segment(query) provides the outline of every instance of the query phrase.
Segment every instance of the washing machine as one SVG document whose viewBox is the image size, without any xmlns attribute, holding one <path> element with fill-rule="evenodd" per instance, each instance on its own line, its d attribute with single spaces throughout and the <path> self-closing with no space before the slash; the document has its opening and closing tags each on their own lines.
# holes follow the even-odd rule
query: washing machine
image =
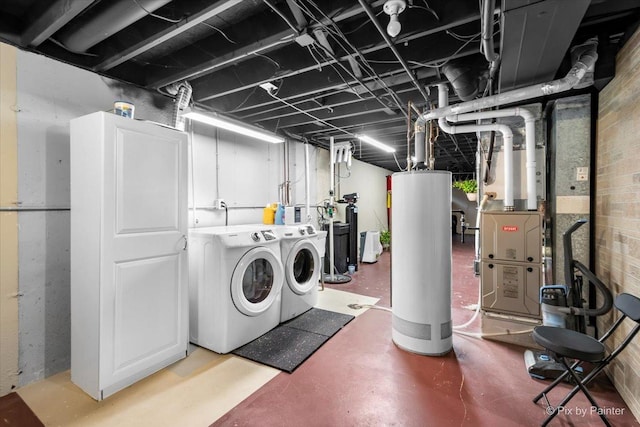
<svg viewBox="0 0 640 427">
<path fill-rule="evenodd" d="M 319 243 L 318 234 L 312 224 L 281 226 L 274 229 L 280 238 L 281 249 L 285 280 L 282 290 L 282 297 L 280 321 L 284 322 L 300 315 L 316 305 L 318 298 L 318 284 L 321 272 L 321 254 L 318 249 Z"/>
<path fill-rule="evenodd" d="M 284 271 L 281 261 L 280 238 L 269 226 L 231 226 L 198 228 L 189 230 L 189 333 L 191 342 L 218 353 L 227 353 L 259 337 L 277 326 L 280 322 L 281 296 L 284 279 Z"/>
</svg>

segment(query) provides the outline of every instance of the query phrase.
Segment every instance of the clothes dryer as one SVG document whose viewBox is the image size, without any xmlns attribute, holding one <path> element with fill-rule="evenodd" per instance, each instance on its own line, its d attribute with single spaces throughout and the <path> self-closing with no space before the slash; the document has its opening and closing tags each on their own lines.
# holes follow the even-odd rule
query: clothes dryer
<svg viewBox="0 0 640 427">
<path fill-rule="evenodd" d="M 285 280 L 282 290 L 282 300 L 280 321 L 284 322 L 300 315 L 316 305 L 318 298 L 318 284 L 321 272 L 321 256 L 318 250 L 318 235 L 314 227 L 308 223 L 303 225 L 281 226 L 274 229 L 281 239 L 281 249 Z"/>
<path fill-rule="evenodd" d="M 259 337 L 280 324 L 281 295 L 284 278 L 283 266 L 281 262 L 280 239 L 269 226 L 253 225 L 198 228 L 189 231 L 189 310 L 190 342 L 219 353 L 227 353 Z"/>
</svg>

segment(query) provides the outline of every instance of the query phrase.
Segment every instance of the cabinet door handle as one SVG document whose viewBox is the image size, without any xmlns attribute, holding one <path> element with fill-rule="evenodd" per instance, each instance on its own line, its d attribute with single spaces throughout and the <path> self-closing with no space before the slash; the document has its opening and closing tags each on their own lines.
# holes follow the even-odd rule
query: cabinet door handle
<svg viewBox="0 0 640 427">
<path fill-rule="evenodd" d="M 533 268 L 529 267 L 527 269 L 528 272 L 533 272 Z"/>
<path fill-rule="evenodd" d="M 186 251 L 188 246 L 188 240 L 186 235 L 183 235 L 182 237 L 184 240 L 184 245 L 182 249 L 184 251 Z"/>
</svg>

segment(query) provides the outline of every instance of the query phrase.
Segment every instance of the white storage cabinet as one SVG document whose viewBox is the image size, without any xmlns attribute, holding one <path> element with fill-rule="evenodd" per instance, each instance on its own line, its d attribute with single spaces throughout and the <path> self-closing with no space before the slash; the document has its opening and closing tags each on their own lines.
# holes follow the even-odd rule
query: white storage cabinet
<svg viewBox="0 0 640 427">
<path fill-rule="evenodd" d="M 101 400 L 164 367 L 186 356 L 188 340 L 187 182 L 187 134 L 152 123 L 134 120 L 103 112 L 99 112 L 72 120 L 70 153 L 71 163 L 71 380 L 96 400 Z"/>
</svg>

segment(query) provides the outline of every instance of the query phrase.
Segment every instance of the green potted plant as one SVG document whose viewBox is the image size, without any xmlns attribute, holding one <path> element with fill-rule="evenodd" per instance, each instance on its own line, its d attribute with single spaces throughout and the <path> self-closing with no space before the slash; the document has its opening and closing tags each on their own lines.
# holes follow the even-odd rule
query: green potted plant
<svg viewBox="0 0 640 427">
<path fill-rule="evenodd" d="M 390 239 L 391 239 L 389 230 L 384 230 L 380 231 L 380 243 L 382 244 L 383 250 L 389 249 L 390 245 Z"/>
<path fill-rule="evenodd" d="M 477 193 L 478 187 L 476 179 L 468 179 L 466 180 L 459 180 L 453 182 L 453 187 L 461 190 L 466 193 L 467 197 L 471 202 L 477 200 Z"/>
</svg>

